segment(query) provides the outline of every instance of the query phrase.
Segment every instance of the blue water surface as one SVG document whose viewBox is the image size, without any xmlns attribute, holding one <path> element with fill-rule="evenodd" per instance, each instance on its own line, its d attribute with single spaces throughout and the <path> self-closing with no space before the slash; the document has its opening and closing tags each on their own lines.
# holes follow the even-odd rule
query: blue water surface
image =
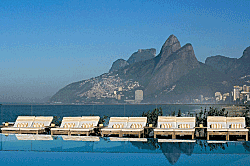
<svg viewBox="0 0 250 166">
<path fill-rule="evenodd" d="M 1 165 L 65 165 L 127 165 L 194 165 L 250 165 L 250 142 L 220 141 L 212 141 L 198 140 L 191 142 L 163 142 L 157 142 L 160 140 L 149 138 L 147 139 L 121 140 L 114 138 L 102 138 L 93 136 L 89 137 L 83 136 L 51 136 L 47 135 L 46 137 L 33 135 L 18 135 L 13 134 L 7 135 L 0 134 L 1 139 L 0 160 Z"/>
</svg>

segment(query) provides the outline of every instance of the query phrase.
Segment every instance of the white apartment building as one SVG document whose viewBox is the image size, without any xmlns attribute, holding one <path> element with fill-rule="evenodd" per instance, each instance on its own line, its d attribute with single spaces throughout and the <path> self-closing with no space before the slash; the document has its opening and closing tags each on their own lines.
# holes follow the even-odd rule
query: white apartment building
<svg viewBox="0 0 250 166">
<path fill-rule="evenodd" d="M 135 101 L 142 101 L 143 99 L 143 91 L 141 90 L 136 90 L 135 93 Z"/>
<path fill-rule="evenodd" d="M 234 86 L 234 88 L 233 93 L 234 91 L 233 96 L 233 100 L 235 101 L 240 98 L 240 89 L 243 89 L 239 86 Z"/>
<path fill-rule="evenodd" d="M 215 97 L 216 101 L 221 101 L 222 99 L 222 97 L 221 92 L 215 92 Z"/>
</svg>

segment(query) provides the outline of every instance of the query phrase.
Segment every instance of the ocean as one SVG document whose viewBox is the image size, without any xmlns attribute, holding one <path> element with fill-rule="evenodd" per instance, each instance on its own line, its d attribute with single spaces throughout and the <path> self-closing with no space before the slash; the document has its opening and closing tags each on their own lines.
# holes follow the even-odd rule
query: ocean
<svg viewBox="0 0 250 166">
<path fill-rule="evenodd" d="M 1 109 L 1 115 L 0 113 L 1 119 L 0 117 L 1 122 L 15 122 L 17 116 L 25 116 L 23 115 L 32 116 L 30 115 L 37 116 L 57 116 L 60 120 L 63 117 L 85 116 L 92 115 L 99 116 L 108 115 L 109 117 L 116 116 L 120 117 L 125 116 L 141 116 L 143 112 L 151 111 L 157 108 L 162 108 L 163 112 L 163 115 L 168 115 L 175 111 L 176 115 L 180 109 L 184 116 L 189 112 L 194 114 L 202 109 L 211 107 L 215 108 L 220 109 L 224 107 L 223 105 L 181 105 L 177 104 L 157 105 L 99 105 L 34 105 L 30 104 L 22 105 L 8 105 L 2 104 L 4 105 L 0 105 Z"/>
</svg>

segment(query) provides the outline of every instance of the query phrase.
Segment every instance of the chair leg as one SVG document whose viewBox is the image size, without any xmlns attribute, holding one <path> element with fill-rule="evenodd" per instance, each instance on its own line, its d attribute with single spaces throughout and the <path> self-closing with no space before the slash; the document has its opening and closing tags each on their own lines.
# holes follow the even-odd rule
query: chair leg
<svg viewBox="0 0 250 166">
<path fill-rule="evenodd" d="M 156 139 L 156 133 L 154 133 L 154 139 Z"/>
<path fill-rule="evenodd" d="M 246 132 L 246 141 L 248 141 L 248 132 Z"/>
<path fill-rule="evenodd" d="M 207 140 L 209 140 L 209 133 L 207 131 Z"/>
</svg>

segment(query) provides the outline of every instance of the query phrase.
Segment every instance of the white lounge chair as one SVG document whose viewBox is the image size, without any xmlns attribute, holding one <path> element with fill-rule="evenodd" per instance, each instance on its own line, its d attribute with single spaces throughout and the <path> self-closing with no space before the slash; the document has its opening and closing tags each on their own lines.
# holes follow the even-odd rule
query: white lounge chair
<svg viewBox="0 0 250 166">
<path fill-rule="evenodd" d="M 25 133 L 34 133 L 38 134 L 41 133 L 45 133 L 46 129 L 47 128 L 49 127 L 53 119 L 53 117 L 51 116 L 36 116 L 31 126 L 30 127 L 20 128 L 20 134 Z"/>
<path fill-rule="evenodd" d="M 94 128 L 97 127 L 100 117 L 98 116 L 85 116 L 81 117 L 81 118 L 79 122 L 79 124 L 77 128 L 70 128 L 70 130 L 69 135 L 76 134 L 87 134 L 85 135 L 89 136 L 89 134 L 94 132 Z"/>
<path fill-rule="evenodd" d="M 227 123 L 226 121 L 226 117 L 220 116 L 208 116 L 207 119 L 207 140 L 209 140 L 210 135 L 222 135 L 226 136 L 226 140 L 228 140 L 228 132 L 226 124 Z"/>
<path fill-rule="evenodd" d="M 51 135 L 57 135 L 55 134 L 60 135 L 65 134 L 70 135 L 70 129 L 74 128 L 78 128 L 80 120 L 81 120 L 81 117 L 63 117 L 62 123 L 61 123 L 60 127 L 55 128 L 51 128 Z"/>
<path fill-rule="evenodd" d="M 156 138 L 158 134 L 159 135 L 171 135 L 173 140 L 174 139 L 175 139 L 174 129 L 176 128 L 176 117 L 170 117 L 162 116 L 158 116 L 157 126 L 158 127 L 154 129 L 154 138 Z"/>
<path fill-rule="evenodd" d="M 146 125 L 147 121 L 147 117 L 129 117 L 128 119 L 127 128 L 122 129 L 120 133 L 120 137 L 121 137 L 125 134 L 134 135 L 138 135 L 139 138 L 141 138 L 141 134 L 144 138 L 144 128 Z"/>
<path fill-rule="evenodd" d="M 194 139 L 195 127 L 195 117 L 176 117 L 176 127 L 178 128 L 174 129 L 175 138 L 176 136 L 177 135 L 191 135 L 192 137 L 192 139 Z"/>
<path fill-rule="evenodd" d="M 160 116 L 158 117 L 157 128 L 154 129 L 154 138 L 156 138 L 158 134 L 159 135 L 172 135 L 172 139 L 176 139 L 176 135 L 191 135 L 192 137 L 192 139 L 194 139 L 195 127 L 195 117 L 172 117 Z"/>
<path fill-rule="evenodd" d="M 18 116 L 15 123 L 13 127 L 9 127 L 1 128 L 3 134 L 4 133 L 15 133 L 20 134 L 21 130 L 20 132 L 20 129 L 27 128 L 31 127 L 35 118 L 35 116 Z"/>
<path fill-rule="evenodd" d="M 106 127 L 102 129 L 101 128 L 101 132 L 102 138 L 104 135 L 117 134 L 120 136 L 120 133 L 122 129 L 127 127 L 128 119 L 128 117 L 110 117 L 110 118 L 109 122 L 108 127 Z"/>
<path fill-rule="evenodd" d="M 247 142 L 248 140 L 248 129 L 245 128 L 245 118 L 243 117 L 231 117 L 213 116 L 208 116 L 207 119 L 207 140 L 209 140 L 210 135 L 224 135 L 226 136 L 226 140 L 229 140 L 230 135 L 245 135 L 246 139 Z"/>
<path fill-rule="evenodd" d="M 245 122 L 245 117 L 228 117 L 226 118 L 227 122 L 227 126 L 226 126 L 228 130 L 228 140 L 230 140 L 230 135 L 245 135 L 246 141 L 248 141 L 248 129 L 244 128 L 246 127 Z"/>
</svg>

